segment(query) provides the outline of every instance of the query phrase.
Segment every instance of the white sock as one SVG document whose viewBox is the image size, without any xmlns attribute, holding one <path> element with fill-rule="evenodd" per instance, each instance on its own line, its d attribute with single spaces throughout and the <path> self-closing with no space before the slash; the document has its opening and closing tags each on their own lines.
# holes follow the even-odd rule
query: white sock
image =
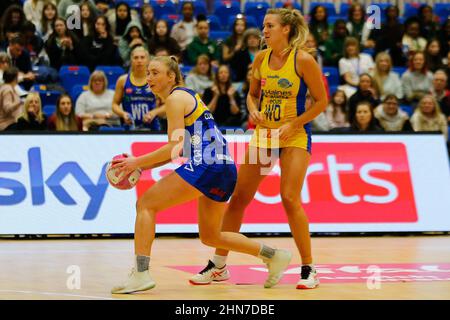
<svg viewBox="0 0 450 320">
<path fill-rule="evenodd" d="M 216 267 L 220 269 L 224 267 L 226 263 L 227 256 L 215 255 L 214 254 L 212 261 Z"/>
</svg>

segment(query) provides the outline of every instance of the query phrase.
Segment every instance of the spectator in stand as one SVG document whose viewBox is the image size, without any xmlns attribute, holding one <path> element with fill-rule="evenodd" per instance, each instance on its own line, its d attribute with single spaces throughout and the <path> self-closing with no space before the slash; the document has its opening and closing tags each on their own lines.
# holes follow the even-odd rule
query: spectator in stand
<svg viewBox="0 0 450 320">
<path fill-rule="evenodd" d="M 162 19 L 157 21 L 156 25 L 155 34 L 153 38 L 149 40 L 148 46 L 149 54 L 154 55 L 157 48 L 165 48 L 169 53 L 169 55 L 173 55 L 178 57 L 178 61 L 181 57 L 181 51 L 180 47 L 175 39 L 170 36 L 169 26 L 167 21 Z"/>
<path fill-rule="evenodd" d="M 192 70 L 186 77 L 185 82 L 186 87 L 193 90 L 203 96 L 205 90 L 213 85 L 214 78 L 210 59 L 208 55 L 201 54 L 203 55 L 198 56 L 196 65 Z"/>
<path fill-rule="evenodd" d="M 361 46 L 365 45 L 367 40 L 370 33 L 369 25 L 365 21 L 365 9 L 363 5 L 359 3 L 353 3 L 350 7 L 348 13 L 348 21 L 346 25 L 350 36 L 356 38 Z"/>
<path fill-rule="evenodd" d="M 247 29 L 246 20 L 243 15 L 237 15 L 232 28 L 232 33 L 230 37 L 226 39 L 222 46 L 222 63 L 230 63 L 235 55 L 245 46 L 244 41 L 244 33 Z"/>
<path fill-rule="evenodd" d="M 26 90 L 30 89 L 33 83 L 36 78 L 36 74 L 32 72 L 32 67 L 31 60 L 29 52 L 25 48 L 25 42 L 21 36 L 16 36 L 9 41 L 9 45 L 7 49 L 7 53 L 10 58 L 11 65 L 18 68 L 19 72 L 18 81 L 23 85 Z"/>
<path fill-rule="evenodd" d="M 355 115 L 351 123 L 350 129 L 349 131 L 357 132 L 361 133 L 374 132 L 382 132 L 384 131 L 378 124 L 374 114 L 374 108 L 368 101 L 362 101 L 357 104 L 356 109 Z"/>
<path fill-rule="evenodd" d="M 153 8 L 150 4 L 146 3 L 142 6 L 141 10 L 140 21 L 144 35 L 147 40 L 151 40 L 153 37 L 155 33 L 156 25 L 156 20 L 154 16 L 154 12 Z"/>
<path fill-rule="evenodd" d="M 45 49 L 50 60 L 50 66 L 58 71 L 62 65 L 77 65 L 81 63 L 85 57 L 85 51 L 77 36 L 67 29 L 65 19 L 58 17 L 54 24 L 54 30 L 45 44 Z"/>
<path fill-rule="evenodd" d="M 4 83 L 3 78 L 3 72 L 11 66 L 10 59 L 7 53 L 5 52 L 0 52 L 0 85 Z"/>
<path fill-rule="evenodd" d="M 37 66 L 45 61 L 40 60 L 41 56 L 43 60 L 48 60 L 40 54 L 45 52 L 43 52 L 44 43 L 42 39 L 37 34 L 35 25 L 31 21 L 26 21 L 24 25 L 23 34 L 24 43 L 24 47 L 29 53 L 32 66 Z"/>
<path fill-rule="evenodd" d="M 406 60 L 403 51 L 402 39 L 404 34 L 404 26 L 400 23 L 399 18 L 400 12 L 398 6 L 390 6 L 385 10 L 386 18 L 386 22 L 382 24 L 381 29 L 373 29 L 370 33 L 369 39 L 375 42 L 375 53 L 376 55 L 381 52 L 387 51 L 391 57 L 394 66 L 405 66 Z"/>
<path fill-rule="evenodd" d="M 441 51 L 441 55 L 445 57 L 450 51 L 450 19 L 447 19 L 442 25 L 440 30 L 438 39 L 439 39 Z"/>
<path fill-rule="evenodd" d="M 444 70 L 437 70 L 433 77 L 433 81 L 432 94 L 435 99 L 439 103 L 441 110 L 446 117 L 450 125 L 450 90 L 446 89 L 446 84 L 447 86 L 448 79 L 447 75 Z"/>
<path fill-rule="evenodd" d="M 111 29 L 112 34 L 116 42 L 117 43 L 125 33 L 129 23 L 132 21 L 132 15 L 131 10 L 129 6 L 126 2 L 121 1 L 116 3 L 115 14 L 108 15 L 109 22 Z"/>
<path fill-rule="evenodd" d="M 261 32 L 255 28 L 251 28 L 246 30 L 244 34 L 244 44 L 241 50 L 235 53 L 234 57 L 231 59 L 230 64 L 233 76 L 233 81 L 237 82 L 241 82 L 245 80 L 247 72 L 248 66 L 252 64 L 256 55 L 260 52 L 261 38 Z"/>
<path fill-rule="evenodd" d="M 374 113 L 381 127 L 386 131 L 399 131 L 408 132 L 413 131 L 409 118 L 408 114 L 404 111 L 399 108 L 399 101 L 397 97 L 393 94 L 388 94 L 384 99 L 382 104 L 375 108 Z"/>
<path fill-rule="evenodd" d="M 0 47 L 5 49 L 8 45 L 10 40 L 15 37 L 19 36 L 23 34 L 23 27 L 26 20 L 25 14 L 21 6 L 16 5 L 12 5 L 3 13 L 0 25 L 0 40 L 1 42 Z"/>
<path fill-rule="evenodd" d="M 138 22 L 133 20 L 128 24 L 126 29 L 124 33 L 119 42 L 118 48 L 120 55 L 125 67 L 129 67 L 130 63 L 130 54 L 133 49 L 138 46 L 143 46 L 148 51 L 147 43 L 146 38 L 145 40 L 141 26 Z"/>
<path fill-rule="evenodd" d="M 428 71 L 429 69 L 431 72 L 435 72 L 436 70 L 444 68 L 443 58 L 441 55 L 441 50 L 439 41 L 435 38 L 429 41 L 426 47 L 425 52 L 425 58 Z"/>
<path fill-rule="evenodd" d="M 46 42 L 50 36 L 53 32 L 53 26 L 58 16 L 57 15 L 57 8 L 56 6 L 53 2 L 49 1 L 45 1 L 43 7 L 42 15 L 38 29 L 37 27 L 39 34 L 40 34 L 43 41 Z"/>
<path fill-rule="evenodd" d="M 84 91 L 78 98 L 76 102 L 76 113 L 83 121 L 83 127 L 85 131 L 89 130 L 90 126 L 95 125 L 120 125 L 120 120 L 116 115 L 112 113 L 112 106 L 114 94 L 113 90 L 108 89 L 108 81 L 103 71 L 94 71 L 91 75 L 89 80 L 88 91 Z"/>
<path fill-rule="evenodd" d="M 420 33 L 422 37 L 428 40 L 433 38 L 437 36 L 439 28 L 439 18 L 433 14 L 433 8 L 429 5 L 425 4 L 420 7 L 418 11 L 418 19 L 420 26 Z"/>
<path fill-rule="evenodd" d="M 333 33 L 331 37 L 325 43 L 324 61 L 324 65 L 329 66 L 333 66 L 337 67 L 339 60 L 343 57 L 344 47 L 344 43 L 348 33 L 346 26 L 346 22 L 340 19 L 335 22 L 333 29 Z"/>
<path fill-rule="evenodd" d="M 16 93 L 15 88 L 18 83 L 18 76 L 19 72 L 17 68 L 13 67 L 10 67 L 3 71 L 3 79 L 4 83 L 0 87 L 0 131 L 6 130 L 10 126 L 16 123 L 18 119 L 22 113 L 22 103 L 18 94 Z"/>
<path fill-rule="evenodd" d="M 67 94 L 63 94 L 59 96 L 56 105 L 56 111 L 48 120 L 48 126 L 49 130 L 54 131 L 82 131 L 82 119 L 75 115 L 75 111 L 71 97 Z"/>
<path fill-rule="evenodd" d="M 408 70 L 401 77 L 405 99 L 409 103 L 416 104 L 423 96 L 431 92 L 433 76 L 431 72 L 427 70 L 424 53 L 420 52 L 416 52 L 411 58 Z"/>
<path fill-rule="evenodd" d="M 122 61 L 119 57 L 117 46 L 113 44 L 113 38 L 110 31 L 110 26 L 108 20 L 105 16 L 99 16 L 95 19 L 94 26 L 94 31 L 92 36 L 85 37 L 82 42 L 87 52 L 84 63 L 89 67 L 90 71 L 92 71 L 99 65 L 121 65 Z"/>
<path fill-rule="evenodd" d="M 196 35 L 196 29 L 197 21 L 194 17 L 194 6 L 193 2 L 183 2 L 181 11 L 183 16 L 182 20 L 173 25 L 171 32 L 171 37 L 175 39 L 179 45 L 182 51 L 186 51 L 187 47 L 193 40 Z"/>
<path fill-rule="evenodd" d="M 97 10 L 100 15 L 106 15 L 110 9 L 110 7 L 113 7 L 114 3 L 115 0 L 97 0 L 93 1 L 95 2 Z"/>
<path fill-rule="evenodd" d="M 402 40 L 403 49 L 404 53 L 407 58 L 411 57 L 416 52 L 423 52 L 425 49 L 427 44 L 427 40 L 420 35 L 420 24 L 416 16 L 408 19 L 405 23 L 405 33 Z"/>
<path fill-rule="evenodd" d="M 450 77 L 450 50 L 447 54 L 447 66 L 445 68 L 445 73 L 446 71 L 448 81 L 447 82 L 447 89 L 449 89 L 450 91 L 450 79 L 449 81 Z"/>
<path fill-rule="evenodd" d="M 40 24 L 44 3 L 44 1 L 38 0 L 26 0 L 23 5 L 23 10 L 27 20 L 31 22 L 38 28 Z"/>
<path fill-rule="evenodd" d="M 351 96 L 355 92 L 359 82 L 359 76 L 362 74 L 371 72 L 374 67 L 374 63 L 372 57 L 365 53 L 360 53 L 359 43 L 357 39 L 353 37 L 349 37 L 345 40 L 344 49 L 344 57 L 339 60 L 339 75 L 343 78 L 345 85 L 341 87 L 346 93 L 347 97 Z"/>
<path fill-rule="evenodd" d="M 329 31 L 328 15 L 325 6 L 319 5 L 315 7 L 310 11 L 310 16 L 309 29 L 311 34 L 313 35 L 317 42 L 319 47 L 323 47 L 325 43 L 328 39 L 330 34 Z"/>
<path fill-rule="evenodd" d="M 69 7 L 74 5 L 78 6 L 84 1 L 88 3 L 92 11 L 97 12 L 97 8 L 93 0 L 60 0 L 58 4 L 58 16 L 64 19 L 66 19 L 71 15 L 68 11 Z"/>
<path fill-rule="evenodd" d="M 218 126 L 228 126 L 239 127 L 243 124 L 242 114 L 240 109 L 241 105 L 240 97 L 236 90 L 231 83 L 231 76 L 229 68 L 225 65 L 221 65 L 218 69 L 213 86 L 205 90 L 202 99 L 211 112 Z"/>
<path fill-rule="evenodd" d="M 419 101 L 418 106 L 411 118 L 411 122 L 412 126 L 415 131 L 438 131 L 442 132 L 447 140 L 448 138 L 447 120 L 441 111 L 439 105 L 434 97 L 430 95 L 426 95 Z"/>
<path fill-rule="evenodd" d="M 325 113 L 327 120 L 330 129 L 339 128 L 344 128 L 349 127 L 348 117 L 346 112 L 347 108 L 347 98 L 343 90 L 337 90 L 332 96 L 330 103 L 326 108 Z"/>
<path fill-rule="evenodd" d="M 375 61 L 375 67 L 372 73 L 372 76 L 378 90 L 381 99 L 383 100 L 387 95 L 394 94 L 399 99 L 403 99 L 403 90 L 399 75 L 392 71 L 392 62 L 391 58 L 389 54 L 385 52 L 380 52 L 382 53 L 377 54 Z"/>
<path fill-rule="evenodd" d="M 81 22 L 81 29 L 75 29 L 75 33 L 80 40 L 81 40 L 85 37 L 92 36 L 94 27 L 94 23 L 97 16 L 97 11 L 91 8 L 91 6 L 87 0 L 85 0 L 80 4 Z"/>
<path fill-rule="evenodd" d="M 6 11 L 8 7 L 12 6 L 13 5 L 17 5 L 21 6 L 22 4 L 22 0 L 4 0 L 0 1 L 0 13 L 2 13 Z"/>
<path fill-rule="evenodd" d="M 220 58 L 220 51 L 216 41 L 209 38 L 209 23 L 205 20 L 199 20 L 196 26 L 197 36 L 195 36 L 192 42 L 188 45 L 187 50 L 187 56 L 188 60 L 187 62 L 191 65 L 195 64 L 199 55 L 204 54 L 208 55 L 211 59 L 211 63 L 213 66 L 217 66 Z"/>
<path fill-rule="evenodd" d="M 353 124 L 356 111 L 356 107 L 360 102 L 364 101 L 368 102 L 374 109 L 381 102 L 378 98 L 378 93 L 374 82 L 372 78 L 369 74 L 365 73 L 360 76 L 358 88 L 356 92 L 350 98 L 348 104 L 348 111 L 347 113 L 349 118 L 349 122 Z"/>
<path fill-rule="evenodd" d="M 23 112 L 22 116 L 18 119 L 17 123 L 10 127 L 11 130 L 24 131 L 43 131 L 48 130 L 47 123 L 47 119 L 46 115 L 42 111 L 42 104 L 39 93 L 35 92 L 30 92 L 27 96 L 24 103 Z"/>
</svg>

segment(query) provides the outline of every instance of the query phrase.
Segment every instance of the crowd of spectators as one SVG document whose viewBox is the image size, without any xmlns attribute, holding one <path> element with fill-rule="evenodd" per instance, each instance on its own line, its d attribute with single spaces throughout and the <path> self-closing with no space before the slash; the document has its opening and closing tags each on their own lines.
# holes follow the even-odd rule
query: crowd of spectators
<svg viewBox="0 0 450 320">
<path fill-rule="evenodd" d="M 247 17 L 241 13 L 236 16 L 229 30 L 229 37 L 219 40 L 211 36 L 211 18 L 203 14 L 195 15 L 195 2 L 181 2 L 178 17 L 156 17 L 154 9 L 148 2 L 136 8 L 123 1 L 103 0 L 34 0 L 18 1 L 1 1 L 0 41 L 0 130 L 97 130 L 103 126 L 120 126 L 119 118 L 111 111 L 114 83 L 109 83 L 104 73 L 95 69 L 100 65 L 119 66 L 126 72 L 130 65 L 130 51 L 137 46 L 144 46 L 151 55 L 172 55 L 177 56 L 185 74 L 185 85 L 199 93 L 212 112 L 219 125 L 225 127 L 253 128 L 246 111 L 246 95 L 248 91 L 251 63 L 264 45 L 261 30 L 253 26 L 249 27 Z M 401 17 L 399 8 L 392 4 L 383 11 L 384 18 L 380 29 L 371 28 L 364 6 L 356 2 L 350 6 L 347 19 L 331 19 L 325 6 L 317 5 L 306 14 L 310 29 L 307 45 L 316 49 L 314 56 L 324 71 L 324 80 L 329 96 L 329 106 L 312 124 L 317 131 L 356 132 L 407 131 L 439 131 L 447 136 L 450 122 L 450 87 L 448 79 L 450 75 L 450 20 L 434 15 L 432 6 L 424 4 L 419 8 L 417 16 Z M 65 65 L 87 66 L 92 74 L 83 92 L 75 96 L 62 87 L 58 71 Z M 35 89 L 40 84 L 61 92 L 52 114 L 45 114 L 41 100 Z M 72 5 L 78 5 L 81 17 L 80 25 L 74 28 L 71 13 L 66 10 Z M 339 83 L 330 84 L 324 68 L 334 68 L 338 73 Z M 294 5 L 286 1 L 283 6 L 290 8 Z"/>
</svg>

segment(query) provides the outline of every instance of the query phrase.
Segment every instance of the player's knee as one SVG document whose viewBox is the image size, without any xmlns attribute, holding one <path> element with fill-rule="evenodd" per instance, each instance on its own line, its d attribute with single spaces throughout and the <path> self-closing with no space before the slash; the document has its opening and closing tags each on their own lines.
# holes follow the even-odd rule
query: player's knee
<svg viewBox="0 0 450 320">
<path fill-rule="evenodd" d="M 244 192 L 236 192 L 234 193 L 233 193 L 229 206 L 231 208 L 233 208 L 238 209 L 242 207 L 244 208 L 250 203 L 253 198 L 253 195 L 250 195 Z"/>
<path fill-rule="evenodd" d="M 143 213 L 146 212 L 151 212 L 156 211 L 156 208 L 153 208 L 152 205 L 152 201 L 149 201 L 147 200 L 143 197 L 142 197 L 138 199 L 136 203 L 136 210 L 137 214 Z"/>
<path fill-rule="evenodd" d="M 217 247 L 217 246 L 220 241 L 220 234 L 212 233 L 202 233 L 204 234 L 200 234 L 200 239 L 203 244 L 207 246 L 213 247 Z"/>
<path fill-rule="evenodd" d="M 291 191 L 287 191 L 283 192 L 282 190 L 281 195 L 281 197 L 282 203 L 285 208 L 285 209 L 289 209 L 297 207 L 301 205 L 300 200 L 300 196 Z"/>
</svg>

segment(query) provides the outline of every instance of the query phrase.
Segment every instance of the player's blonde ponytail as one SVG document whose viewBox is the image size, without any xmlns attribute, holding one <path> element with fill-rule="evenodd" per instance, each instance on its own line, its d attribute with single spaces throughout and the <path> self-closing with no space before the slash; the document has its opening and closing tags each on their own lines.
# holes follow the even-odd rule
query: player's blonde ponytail
<svg viewBox="0 0 450 320">
<path fill-rule="evenodd" d="M 309 32 L 309 28 L 307 23 L 303 16 L 299 11 L 295 9 L 277 8 L 268 9 L 266 14 L 271 14 L 280 16 L 280 22 L 282 26 L 290 25 L 290 31 L 288 39 L 289 47 L 288 49 L 300 49 L 305 51 L 309 53 L 314 53 L 315 49 L 307 47 L 306 43 Z"/>
</svg>

